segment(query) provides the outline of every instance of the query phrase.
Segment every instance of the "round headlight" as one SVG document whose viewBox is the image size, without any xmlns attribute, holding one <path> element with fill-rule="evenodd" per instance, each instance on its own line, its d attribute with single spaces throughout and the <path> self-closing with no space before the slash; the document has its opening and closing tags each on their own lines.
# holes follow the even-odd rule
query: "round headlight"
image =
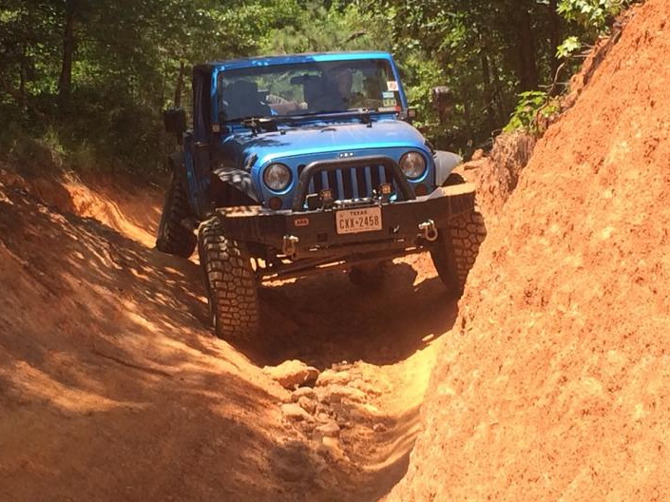
<svg viewBox="0 0 670 502">
<path fill-rule="evenodd" d="M 277 192 L 284 190 L 291 182 L 292 176 L 290 169 L 284 165 L 279 163 L 270 164 L 264 171 L 263 176 L 264 181 L 268 188 Z"/>
<path fill-rule="evenodd" d="M 426 168 L 426 163 L 423 155 L 417 152 L 408 152 L 401 157 L 400 162 L 400 167 L 407 178 L 414 179 L 421 177 L 424 173 Z"/>
</svg>

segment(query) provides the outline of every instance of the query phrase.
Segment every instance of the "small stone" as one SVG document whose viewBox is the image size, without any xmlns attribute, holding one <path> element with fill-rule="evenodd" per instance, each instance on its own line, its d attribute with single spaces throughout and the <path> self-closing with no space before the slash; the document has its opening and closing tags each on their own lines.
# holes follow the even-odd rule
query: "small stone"
<svg viewBox="0 0 670 502">
<path fill-rule="evenodd" d="M 358 389 L 344 386 L 342 385 L 331 385 L 326 389 L 325 396 L 323 400 L 332 403 L 338 403 L 345 399 L 356 402 L 362 402 L 367 399 L 367 395 L 362 391 Z"/>
<path fill-rule="evenodd" d="M 281 405 L 281 410 L 284 416 L 289 419 L 297 421 L 314 421 L 313 417 L 299 405 L 294 403 L 289 403 Z"/>
<path fill-rule="evenodd" d="M 297 360 L 290 360 L 284 362 L 277 366 L 265 366 L 262 371 L 279 383 L 285 388 L 292 389 L 309 382 L 315 382 L 319 375 L 319 371 L 315 368 L 308 366 L 304 362 Z"/>
<path fill-rule="evenodd" d="M 377 433 L 382 433 L 387 431 L 387 427 L 382 423 L 378 423 L 373 426 L 373 431 Z"/>
<path fill-rule="evenodd" d="M 316 402 L 306 397 L 300 397 L 298 401 L 299 406 L 306 411 L 311 414 L 315 413 L 316 409 Z"/>
<path fill-rule="evenodd" d="M 345 457 L 344 453 L 340 447 L 339 443 L 337 439 L 333 437 L 325 436 L 321 438 L 321 444 L 319 445 L 318 452 L 322 454 L 328 454 L 335 459 L 340 459 Z"/>
<path fill-rule="evenodd" d="M 326 413 L 320 412 L 315 417 L 318 422 L 322 423 L 326 423 L 331 421 L 332 420 L 330 416 Z"/>
<path fill-rule="evenodd" d="M 314 432 L 322 437 L 337 437 L 340 432 L 340 428 L 338 424 L 334 421 L 330 421 L 322 425 L 317 426 Z"/>
<path fill-rule="evenodd" d="M 316 396 L 314 389 L 310 387 L 300 387 L 292 393 L 291 398 L 293 402 L 297 402 L 303 397 L 314 400 Z"/>
<path fill-rule="evenodd" d="M 352 377 L 348 372 L 344 371 L 326 370 L 318 376 L 316 384 L 318 386 L 323 387 L 331 385 L 347 385 L 351 381 Z"/>
<path fill-rule="evenodd" d="M 295 427 L 302 432 L 305 436 L 310 437 L 311 437 L 315 429 L 316 425 L 314 422 L 304 421 L 300 421 L 295 423 Z"/>
<path fill-rule="evenodd" d="M 378 396 L 383 393 L 377 388 L 370 383 L 366 381 L 361 378 L 356 378 L 350 382 L 349 386 L 358 389 L 362 391 L 368 395 Z"/>
</svg>

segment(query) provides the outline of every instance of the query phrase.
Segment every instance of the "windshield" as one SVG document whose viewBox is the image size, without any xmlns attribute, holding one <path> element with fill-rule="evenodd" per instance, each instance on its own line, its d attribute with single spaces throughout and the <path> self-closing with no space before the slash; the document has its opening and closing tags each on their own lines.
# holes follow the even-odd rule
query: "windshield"
<svg viewBox="0 0 670 502">
<path fill-rule="evenodd" d="M 282 116 L 336 112 L 364 109 L 385 112 L 400 111 L 401 103 L 398 86 L 388 61 L 381 59 L 347 61 L 313 62 L 250 68 L 226 71 L 219 74 L 217 86 L 221 120 L 227 121 L 249 117 Z"/>
</svg>

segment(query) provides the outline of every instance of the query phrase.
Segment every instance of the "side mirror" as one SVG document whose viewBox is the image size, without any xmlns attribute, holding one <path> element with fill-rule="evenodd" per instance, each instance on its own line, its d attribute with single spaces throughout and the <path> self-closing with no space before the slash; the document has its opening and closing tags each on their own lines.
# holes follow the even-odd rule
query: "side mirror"
<svg viewBox="0 0 670 502">
<path fill-rule="evenodd" d="M 454 102 L 452 90 L 445 86 L 440 86 L 432 89 L 431 95 L 433 107 L 437 113 L 441 123 L 444 123 L 452 110 Z"/>
<path fill-rule="evenodd" d="M 413 121 L 417 119 L 417 110 L 411 107 L 406 110 L 406 112 L 401 113 L 399 117 L 400 119 L 406 121 L 411 124 Z"/>
<path fill-rule="evenodd" d="M 186 115 L 184 109 L 180 108 L 167 109 L 163 114 L 163 119 L 166 132 L 175 134 L 179 138 L 187 130 L 186 123 Z"/>
</svg>

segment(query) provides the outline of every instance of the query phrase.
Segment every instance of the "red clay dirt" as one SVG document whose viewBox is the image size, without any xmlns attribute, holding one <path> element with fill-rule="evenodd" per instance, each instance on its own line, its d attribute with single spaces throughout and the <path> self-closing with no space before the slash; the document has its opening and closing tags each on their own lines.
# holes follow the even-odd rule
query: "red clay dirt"
<svg viewBox="0 0 670 502">
<path fill-rule="evenodd" d="M 253 347 L 235 347 L 213 337 L 207 325 L 205 299 L 199 267 L 195 263 L 164 255 L 151 248 L 163 192 L 104 180 L 29 178 L 0 169 L 0 486 L 0 500 L 269 500 L 378 500 L 403 476 L 418 427 L 419 409 L 442 334 L 450 328 L 456 315 L 454 302 L 448 298 L 427 257 L 414 257 L 391 268 L 385 288 L 374 293 L 357 290 L 342 273 L 271 285 L 261 290 L 264 330 Z M 294 397 L 265 373 L 262 367 L 298 359 L 320 370 L 337 369 L 332 385 L 320 377 L 318 400 L 300 402 L 311 412 L 299 422 L 282 415 L 283 405 Z M 336 429 L 335 437 L 321 438 L 319 420 Z"/>
<path fill-rule="evenodd" d="M 448 299 L 426 255 L 397 262 L 380 293 L 356 290 L 341 273 L 270 285 L 261 291 L 264 330 L 253 347 L 235 347 L 214 338 L 208 328 L 201 275 L 197 264 L 163 255 L 152 249 L 161 191 L 113 184 L 106 180 L 27 180 L 0 169 L 0 500 L 282 500 L 367 501 L 383 498 L 407 472 L 388 500 L 593 500 L 662 500 L 670 498 L 669 424 L 670 242 L 670 75 L 667 1 L 649 0 L 635 15 L 610 53 L 586 84 L 576 104 L 541 140 L 517 187 L 504 207 L 493 190 L 483 205 L 492 223 L 459 309 Z M 279 386 L 262 367 L 297 359 L 321 371 L 311 401 Z M 287 404 L 297 404 L 308 413 L 300 420 L 287 418 Z M 321 420 L 338 430 L 334 438 L 317 432 Z M 424 429 L 409 459 L 419 427 Z M 426 389 L 428 398 L 419 418 L 419 411 Z"/>
<path fill-rule="evenodd" d="M 519 183 L 490 232 L 469 279 L 454 331 L 444 339 L 422 413 L 422 431 L 411 456 L 408 473 L 387 499 L 392 501 L 469 500 L 670 500 L 670 200 L 670 32 L 668 0 L 650 0 L 636 10 L 617 43 L 583 89 L 574 107 L 545 133 Z"/>
</svg>

